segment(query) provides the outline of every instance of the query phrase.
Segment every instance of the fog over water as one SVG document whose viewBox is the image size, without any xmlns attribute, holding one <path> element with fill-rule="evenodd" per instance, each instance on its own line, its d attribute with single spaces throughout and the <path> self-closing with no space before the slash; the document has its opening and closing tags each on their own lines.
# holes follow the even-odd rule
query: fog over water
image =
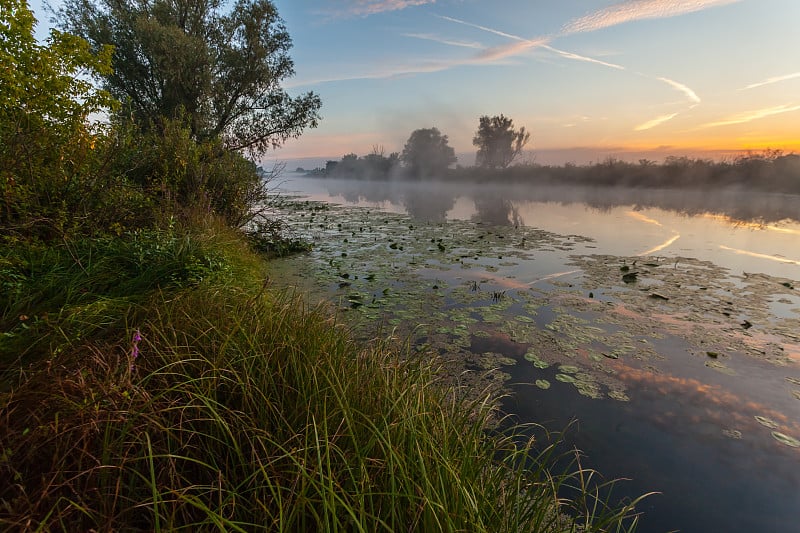
<svg viewBox="0 0 800 533">
<path fill-rule="evenodd" d="M 797 513 L 800 481 L 800 196 L 728 188 L 717 191 L 636 188 L 407 181 L 381 181 L 317 178 L 289 172 L 279 186 L 288 201 L 280 214 L 298 235 L 312 241 L 312 252 L 290 260 L 293 270 L 308 269 L 331 301 L 344 303 L 343 314 L 362 326 L 382 321 L 412 336 L 410 341 L 478 373 L 496 367 L 510 393 L 502 407 L 519 422 L 537 422 L 557 432 L 571 423 L 565 444 L 585 451 L 585 464 L 609 477 L 632 479 L 615 489 L 618 497 L 661 492 L 645 501 L 640 532 L 708 532 L 799 531 Z M 436 333 L 418 332 L 431 322 Z M 306 201 L 328 203 L 326 210 Z"/>
</svg>

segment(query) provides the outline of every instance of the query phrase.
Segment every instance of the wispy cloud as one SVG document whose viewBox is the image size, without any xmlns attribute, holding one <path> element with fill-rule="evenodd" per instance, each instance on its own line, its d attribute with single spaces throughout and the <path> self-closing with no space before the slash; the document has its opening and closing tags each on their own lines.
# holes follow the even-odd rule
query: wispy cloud
<svg viewBox="0 0 800 533">
<path fill-rule="evenodd" d="M 655 118 L 635 127 L 633 131 L 643 131 L 651 129 L 664 123 L 676 117 L 679 113 L 673 113 L 671 114 L 663 115 Z"/>
<path fill-rule="evenodd" d="M 447 45 L 466 48 L 477 49 L 483 49 L 484 47 L 481 43 L 472 41 L 461 41 L 449 39 L 432 34 L 408 33 L 404 33 L 403 36 L 418 39 L 431 41 Z"/>
<path fill-rule="evenodd" d="M 479 54 L 476 59 L 483 62 L 501 60 L 521 53 L 531 48 L 543 48 L 562 57 L 573 60 L 597 64 L 619 70 L 625 70 L 625 67 L 593 58 L 558 49 L 547 44 L 551 41 L 551 37 L 541 37 L 537 39 L 527 39 L 520 36 L 500 31 L 496 29 L 445 16 L 438 17 L 451 22 L 474 28 L 516 41 L 512 44 L 490 48 Z"/>
<path fill-rule="evenodd" d="M 326 14 L 341 17 L 364 17 L 384 12 L 403 10 L 409 7 L 412 7 L 435 3 L 436 0 L 346 0 L 340 3 L 339 7 L 328 8 L 323 11 Z"/>
<path fill-rule="evenodd" d="M 691 103 L 695 105 L 701 103 L 701 99 L 699 97 L 692 89 L 687 86 L 683 84 L 668 78 L 664 77 L 657 77 L 656 79 L 665 83 L 669 85 L 680 92 L 684 94 Z"/>
<path fill-rule="evenodd" d="M 589 32 L 637 20 L 663 18 L 671 17 L 699 11 L 718 6 L 735 3 L 742 0 L 628 0 L 608 7 L 572 21 L 563 28 L 562 33 L 567 34 Z"/>
<path fill-rule="evenodd" d="M 746 112 L 735 115 L 723 120 L 709 123 L 699 126 L 698 129 L 710 128 L 715 127 L 739 124 L 746 123 L 771 116 L 800 110 L 800 105 L 794 104 L 783 105 Z"/>
<path fill-rule="evenodd" d="M 793 79 L 800 78 L 800 72 L 795 72 L 795 73 L 779 76 L 771 77 L 759 82 L 751 84 L 739 90 L 747 90 L 759 87 L 776 83 Z"/>
<path fill-rule="evenodd" d="M 466 26 L 471 27 L 500 36 L 510 39 L 518 41 L 527 41 L 528 39 L 515 35 L 507 33 L 491 28 L 484 26 L 479 25 L 462 20 L 446 16 L 440 15 L 436 15 L 440 18 L 452 22 Z"/>
<path fill-rule="evenodd" d="M 541 47 L 568 59 L 596 64 L 619 70 L 627 70 L 623 66 L 616 64 L 607 62 L 593 58 L 557 49 L 543 44 Z"/>
</svg>

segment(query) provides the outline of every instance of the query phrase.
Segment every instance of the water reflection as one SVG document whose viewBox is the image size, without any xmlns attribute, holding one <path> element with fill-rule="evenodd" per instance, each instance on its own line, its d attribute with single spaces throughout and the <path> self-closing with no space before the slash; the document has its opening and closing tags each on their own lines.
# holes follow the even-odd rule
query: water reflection
<svg viewBox="0 0 800 533">
<path fill-rule="evenodd" d="M 722 189 L 713 193 L 701 193 L 690 191 L 627 188 L 617 187 L 584 187 L 530 186 L 499 184 L 417 183 L 365 181 L 300 177 L 291 184 L 302 187 L 305 180 L 317 181 L 332 196 L 340 196 L 350 203 L 388 203 L 401 206 L 411 215 L 421 220 L 437 222 L 445 220 L 459 198 L 467 198 L 473 202 L 476 212 L 471 216 L 476 220 L 497 225 L 515 225 L 520 223 L 518 207 L 522 202 L 555 203 L 564 205 L 583 204 L 601 213 L 621 206 L 632 206 L 634 211 L 655 208 L 693 216 L 711 214 L 727 217 L 731 223 L 756 223 L 762 225 L 788 220 L 800 221 L 800 197 L 792 195 L 755 192 L 742 189 Z"/>
</svg>

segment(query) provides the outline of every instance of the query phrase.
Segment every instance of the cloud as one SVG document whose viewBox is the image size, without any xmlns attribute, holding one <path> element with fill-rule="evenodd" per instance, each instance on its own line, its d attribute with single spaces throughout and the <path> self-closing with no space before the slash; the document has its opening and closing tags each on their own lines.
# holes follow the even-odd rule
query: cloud
<svg viewBox="0 0 800 533">
<path fill-rule="evenodd" d="M 435 3 L 436 0 L 346 0 L 342 7 L 325 10 L 326 14 L 344 17 L 351 16 L 364 17 L 384 12 L 401 10 L 412 7 Z"/>
<path fill-rule="evenodd" d="M 637 20 L 663 18 L 676 16 L 703 10 L 714 7 L 735 3 L 742 0 L 628 0 L 608 7 L 572 21 L 563 28 L 562 33 L 567 34 L 589 32 Z"/>
<path fill-rule="evenodd" d="M 619 70 L 627 70 L 622 66 L 617 64 L 611 63 L 585 56 L 561 50 L 542 44 L 542 47 L 565 58 L 579 61 L 592 63 L 600 65 Z"/>
<path fill-rule="evenodd" d="M 651 129 L 664 123 L 672 119 L 678 115 L 678 113 L 673 113 L 671 114 L 663 115 L 655 118 L 635 127 L 633 131 L 643 131 Z"/>
<path fill-rule="evenodd" d="M 521 53 L 531 48 L 539 47 L 545 49 L 565 58 L 573 60 L 597 64 L 619 70 L 625 70 L 625 67 L 566 51 L 553 48 L 547 44 L 551 41 L 551 37 L 541 37 L 535 40 L 527 39 L 517 35 L 511 34 L 487 27 L 446 16 L 439 16 L 439 18 L 452 22 L 474 28 L 516 41 L 516 43 L 508 45 L 490 48 L 477 55 L 475 59 L 479 62 L 489 62 L 504 59 Z"/>
<path fill-rule="evenodd" d="M 431 41 L 447 45 L 475 49 L 483 49 L 484 47 L 481 43 L 477 42 L 459 41 L 448 39 L 431 34 L 408 33 L 404 33 L 403 36 L 418 39 Z"/>
<path fill-rule="evenodd" d="M 800 78 L 800 72 L 796 72 L 794 73 L 780 76 L 772 77 L 766 79 L 762 81 L 744 87 L 739 90 L 747 90 L 780 82 L 797 78 Z"/>
<path fill-rule="evenodd" d="M 525 38 L 515 35 L 503 32 L 498 30 L 468 22 L 458 19 L 446 16 L 440 15 L 436 15 L 440 18 L 444 20 L 471 27 L 510 39 L 518 41 L 528 41 Z"/>
<path fill-rule="evenodd" d="M 745 123 L 775 115 L 800 110 L 800 105 L 792 104 L 786 104 L 778 106 L 751 111 L 735 115 L 723 120 L 709 123 L 700 126 L 696 129 L 701 129 Z"/>
<path fill-rule="evenodd" d="M 656 79 L 665 83 L 669 85 L 675 89 L 681 92 L 687 97 L 689 101 L 696 105 L 697 104 L 701 103 L 701 99 L 699 97 L 692 89 L 685 85 L 665 77 L 657 77 Z"/>
</svg>

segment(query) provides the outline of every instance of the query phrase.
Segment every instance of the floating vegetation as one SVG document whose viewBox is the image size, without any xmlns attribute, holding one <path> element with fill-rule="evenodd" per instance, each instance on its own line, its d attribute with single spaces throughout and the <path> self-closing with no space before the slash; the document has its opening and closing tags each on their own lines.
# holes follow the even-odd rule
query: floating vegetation
<svg viewBox="0 0 800 533">
<path fill-rule="evenodd" d="M 727 428 L 722 430 L 722 434 L 727 437 L 733 439 L 739 440 L 743 438 L 743 435 L 741 431 Z"/>
<path fill-rule="evenodd" d="M 627 394 L 623 391 L 617 390 L 610 390 L 607 395 L 614 400 L 626 402 L 631 401 Z"/>
<path fill-rule="evenodd" d="M 754 417 L 757 422 L 766 427 L 771 429 L 775 429 L 779 427 L 779 424 L 773 420 L 769 418 L 757 415 Z"/>
<path fill-rule="evenodd" d="M 533 363 L 535 367 L 541 369 L 547 369 L 550 365 L 549 363 L 539 358 L 535 351 L 529 349 L 524 355 L 524 359 Z"/>
<path fill-rule="evenodd" d="M 780 443 L 787 446 L 791 447 L 796 448 L 800 447 L 800 440 L 782 433 L 775 431 L 771 432 L 774 439 Z"/>
<path fill-rule="evenodd" d="M 727 375 L 736 375 L 735 371 L 731 369 L 724 364 L 716 360 L 710 360 L 705 362 L 705 366 L 712 369 Z"/>
<path fill-rule="evenodd" d="M 795 390 L 791 392 L 796 399 L 800 400 L 800 391 Z"/>
<path fill-rule="evenodd" d="M 318 293 L 344 305 L 347 323 L 363 339 L 389 333 L 425 356 L 434 357 L 454 380 L 475 379 L 475 390 L 483 390 L 484 383 L 499 388 L 508 375 L 498 371 L 486 372 L 522 358 L 537 369 L 558 368 L 554 379 L 528 379 L 545 391 L 553 380 L 572 384 L 576 392 L 587 397 L 631 401 L 627 387 L 651 376 L 678 374 L 667 365 L 682 365 L 672 352 L 701 354 L 685 371 L 695 373 L 698 361 L 718 372 L 733 376 L 743 355 L 783 366 L 794 364 L 785 345 L 800 342 L 800 311 L 797 307 L 796 281 L 761 275 L 738 276 L 715 264 L 690 258 L 642 258 L 605 255 L 568 255 L 589 252 L 589 240 L 576 236 L 561 236 L 531 227 L 498 227 L 460 220 L 429 224 L 419 223 L 404 215 L 308 202 L 291 207 L 291 202 L 282 204 L 292 231 L 316 244 L 305 256 L 284 259 L 295 275 L 314 281 Z M 788 376 L 786 381 L 800 387 L 800 379 Z M 532 372 L 530 366 L 521 364 L 520 371 Z M 798 400 L 800 391 L 789 391 Z M 773 305 L 783 297 L 785 304 Z"/>
</svg>

